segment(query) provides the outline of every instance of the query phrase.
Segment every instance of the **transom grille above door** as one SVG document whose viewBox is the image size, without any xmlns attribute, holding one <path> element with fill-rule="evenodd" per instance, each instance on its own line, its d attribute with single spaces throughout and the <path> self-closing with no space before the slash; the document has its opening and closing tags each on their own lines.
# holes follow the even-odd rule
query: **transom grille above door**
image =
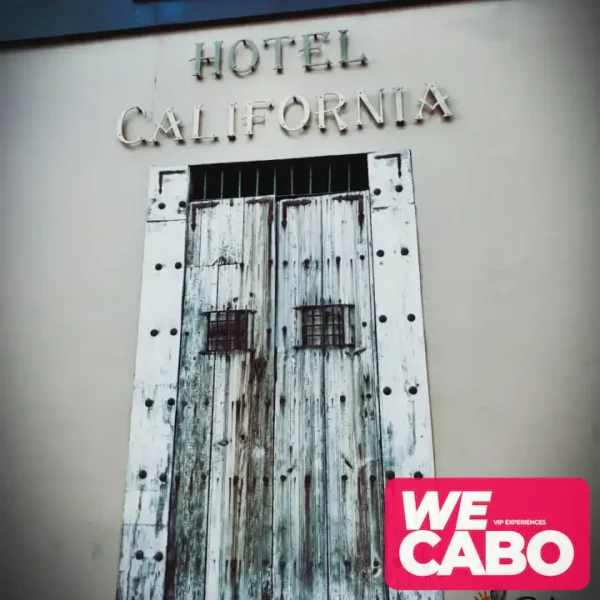
<svg viewBox="0 0 600 600">
<path fill-rule="evenodd" d="M 369 187 L 367 157 L 363 154 L 347 155 L 261 162 L 216 164 L 191 167 L 190 201 L 222 199 L 227 198 L 261 196 L 289 197 L 359 191 L 366 191 Z"/>
</svg>

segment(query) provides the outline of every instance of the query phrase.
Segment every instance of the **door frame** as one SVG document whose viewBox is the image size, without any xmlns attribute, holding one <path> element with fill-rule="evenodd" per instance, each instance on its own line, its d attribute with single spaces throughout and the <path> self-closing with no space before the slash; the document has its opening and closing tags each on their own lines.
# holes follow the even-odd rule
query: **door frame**
<svg viewBox="0 0 600 600">
<path fill-rule="evenodd" d="M 189 210 L 190 166 L 150 168 L 136 360 L 118 582 L 117 600 L 164 600 L 170 500 L 176 415 L 179 403 L 178 394 L 179 365 L 185 273 L 186 233 Z M 377 356 L 384 472 L 387 477 L 434 477 L 434 455 L 422 304 L 417 228 L 411 151 L 407 150 L 394 154 L 368 153 L 368 166 L 373 250 L 370 254 L 376 321 Z M 402 592 L 402 600 L 443 600 L 443 592 Z"/>
</svg>

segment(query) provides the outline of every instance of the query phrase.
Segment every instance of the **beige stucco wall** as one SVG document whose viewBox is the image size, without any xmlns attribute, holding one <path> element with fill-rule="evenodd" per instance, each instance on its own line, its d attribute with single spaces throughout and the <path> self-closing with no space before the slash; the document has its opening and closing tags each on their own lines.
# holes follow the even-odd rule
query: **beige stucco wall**
<svg viewBox="0 0 600 600">
<path fill-rule="evenodd" d="M 597 496 L 600 478 L 596 462 L 600 443 L 600 341 L 598 245 L 598 74 L 593 37 L 598 11 L 582 0 L 506 0 L 357 14 L 0 52 L 0 257 L 0 385 L 2 436 L 2 597 L 8 600 L 104 600 L 114 598 L 134 364 L 148 172 L 150 165 L 190 164 L 410 148 L 413 152 L 437 471 L 439 475 L 583 476 Z M 225 140 L 226 102 L 282 98 L 295 92 L 312 99 L 322 92 L 407 88 L 406 109 L 414 118 L 416 98 L 430 79 L 448 92 L 456 120 L 443 124 L 439 116 L 406 128 L 366 126 L 343 137 L 333 130 L 322 136 L 314 126 L 302 136 L 284 137 L 272 113 L 249 142 L 240 128 L 236 144 Z M 285 74 L 275 75 L 270 51 L 255 74 L 243 81 L 226 72 L 221 81 L 198 82 L 192 76 L 193 43 L 223 39 L 227 47 L 238 39 L 342 29 L 349 28 L 352 48 L 369 55 L 369 67 L 304 74 L 296 51 L 287 50 Z M 119 112 L 137 103 L 156 116 L 162 108 L 174 107 L 190 134 L 193 105 L 204 104 L 208 129 L 219 130 L 222 142 L 125 149 L 114 137 Z M 556 599 L 598 600 L 600 578 L 595 576 L 587 592 L 555 594 Z M 447 593 L 447 600 L 471 599 L 472 593 Z M 594 566 L 600 566 L 600 549 L 594 537 Z M 337 61 L 335 41 L 328 52 Z"/>
</svg>

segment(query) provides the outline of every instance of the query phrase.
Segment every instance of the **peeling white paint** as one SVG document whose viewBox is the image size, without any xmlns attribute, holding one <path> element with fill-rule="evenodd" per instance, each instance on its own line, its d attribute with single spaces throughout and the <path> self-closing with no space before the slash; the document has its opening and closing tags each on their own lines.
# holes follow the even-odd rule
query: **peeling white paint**
<svg viewBox="0 0 600 600">
<path fill-rule="evenodd" d="M 184 262 L 186 220 L 179 211 L 164 212 L 162 220 L 152 221 L 154 201 L 174 207 L 183 188 L 187 189 L 189 176 L 187 168 L 176 168 L 167 176 L 163 170 L 156 169 L 151 173 L 150 190 L 150 207 L 146 229 L 136 364 L 130 434 L 130 443 L 123 522 L 122 542 L 117 599 L 122 600 L 137 600 L 141 598 L 162 597 L 164 585 L 167 548 L 167 532 L 173 449 L 174 411 L 168 400 L 176 398 L 178 382 L 181 312 L 181 300 L 183 292 L 183 269 L 175 266 Z"/>
<path fill-rule="evenodd" d="M 396 155 L 369 154 L 368 159 L 372 205 L 373 259 L 373 287 L 377 319 L 376 324 L 378 352 L 377 358 L 379 374 L 383 467 L 388 477 L 413 477 L 417 472 L 426 477 L 434 477 L 434 458 L 423 321 L 417 230 L 411 155 L 409 150 Z M 390 596 L 402 600 L 443 600 L 443 592 L 390 592 Z M 415 386 L 417 394 L 410 394 L 410 388 Z M 379 316 L 386 316 L 385 322 L 380 322 Z"/>
</svg>

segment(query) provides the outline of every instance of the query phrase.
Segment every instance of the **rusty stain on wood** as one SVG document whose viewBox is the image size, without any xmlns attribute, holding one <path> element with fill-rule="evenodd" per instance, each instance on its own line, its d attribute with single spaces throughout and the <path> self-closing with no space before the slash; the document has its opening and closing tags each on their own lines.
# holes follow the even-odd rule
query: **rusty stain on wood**
<svg viewBox="0 0 600 600">
<path fill-rule="evenodd" d="M 190 217 L 191 221 L 190 223 L 192 232 L 196 229 L 197 223 L 197 211 L 217 206 L 219 205 L 219 202 L 193 202 L 191 205 Z"/>
<path fill-rule="evenodd" d="M 331 200 L 340 201 L 351 201 L 349 202 L 362 200 L 364 198 L 364 194 L 360 193 L 356 193 L 358 194 L 346 194 L 331 196 Z"/>
<path fill-rule="evenodd" d="M 311 199 L 305 198 L 306 199 L 292 200 L 285 200 L 280 202 L 278 206 L 280 208 L 282 216 L 282 226 L 285 230 L 287 223 L 288 207 L 292 207 L 305 206 L 311 204 Z"/>
<path fill-rule="evenodd" d="M 250 204 L 268 204 L 269 208 L 268 217 L 268 222 L 269 226 L 272 222 L 274 217 L 274 203 L 271 197 L 265 197 L 263 198 L 252 198 L 245 201 Z"/>
<path fill-rule="evenodd" d="M 166 176 L 180 174 L 186 174 L 187 170 L 185 169 L 178 170 L 160 170 L 158 177 L 158 193 L 162 195 L 163 189 L 163 181 Z"/>
<path fill-rule="evenodd" d="M 403 157 L 406 156 L 406 153 L 393 153 L 391 154 L 373 154 L 369 156 L 374 160 L 383 160 L 387 161 L 390 159 L 395 159 L 396 164 L 397 168 L 397 178 L 401 180 L 402 174 L 402 165 Z M 370 183 L 371 181 L 371 171 L 369 174 Z M 375 188 L 375 183 L 371 186 Z"/>
</svg>

